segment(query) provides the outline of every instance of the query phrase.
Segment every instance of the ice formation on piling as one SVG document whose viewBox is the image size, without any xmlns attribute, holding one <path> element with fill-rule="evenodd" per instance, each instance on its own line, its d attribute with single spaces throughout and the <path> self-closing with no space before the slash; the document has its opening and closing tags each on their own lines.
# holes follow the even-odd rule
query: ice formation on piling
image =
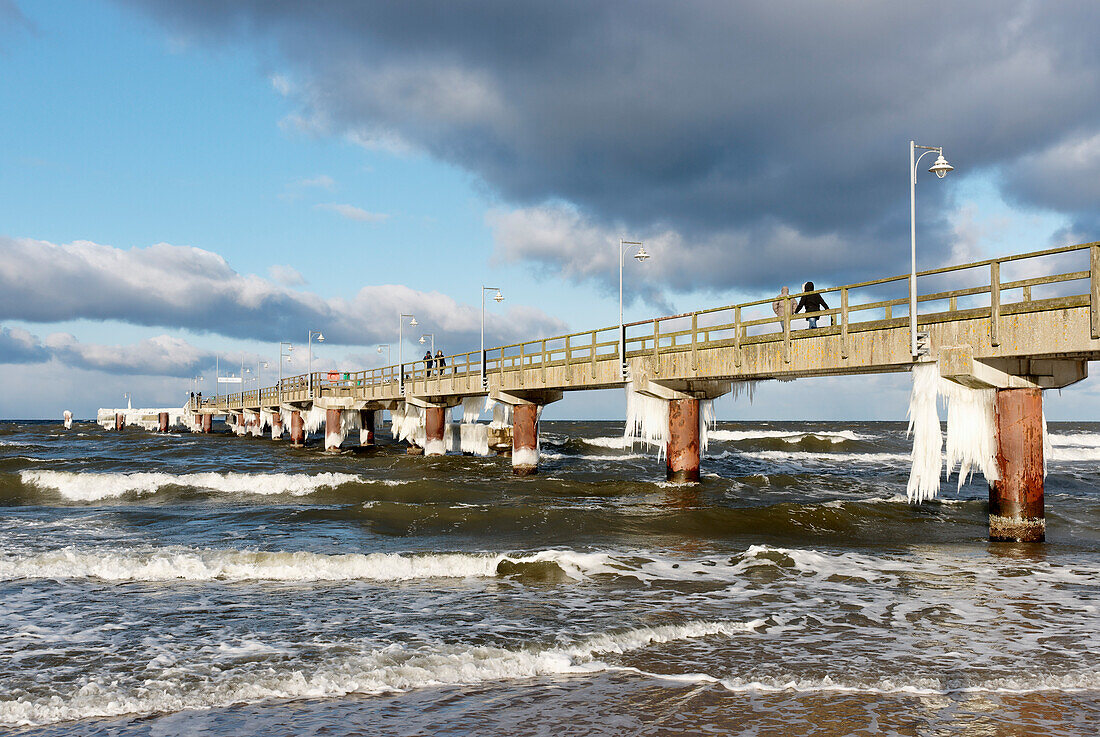
<svg viewBox="0 0 1100 737">
<path fill-rule="evenodd" d="M 950 478 L 952 471 L 958 466 L 958 489 L 971 477 L 975 468 L 982 472 L 988 482 L 1000 479 L 996 456 L 995 421 L 996 389 L 973 389 L 942 378 L 939 383 L 939 393 L 944 399 L 948 410 L 946 452 L 946 477 Z"/>
<path fill-rule="evenodd" d="M 493 419 L 490 424 L 490 428 L 495 429 L 501 429 L 512 426 L 513 422 L 512 415 L 513 414 L 511 405 L 488 399 L 486 403 L 487 410 L 491 403 L 493 414 Z"/>
<path fill-rule="evenodd" d="M 913 436 L 910 477 L 907 484 L 907 497 L 910 502 L 918 502 L 934 498 L 938 493 L 940 481 L 942 438 L 940 423 L 937 411 L 937 399 L 940 381 L 937 363 L 922 363 L 913 366 L 913 385 L 908 413 L 909 422 L 906 436 Z"/>
<path fill-rule="evenodd" d="M 326 408 L 313 404 L 308 412 L 304 412 L 302 415 L 304 430 L 306 436 L 317 431 L 324 426 L 327 414 Z"/>
<path fill-rule="evenodd" d="M 699 420 L 700 456 L 704 455 L 707 451 L 709 443 L 709 431 L 716 426 L 716 422 L 713 399 L 705 399 L 699 401 Z"/>
<path fill-rule="evenodd" d="M 477 395 L 473 397 L 466 397 L 462 399 L 463 416 L 462 420 L 462 424 L 472 424 L 477 422 L 486 405 L 486 401 Z"/>
<path fill-rule="evenodd" d="M 65 410 L 63 414 L 64 426 L 66 430 L 71 429 L 73 420 L 73 416 L 71 410 Z"/>
<path fill-rule="evenodd" d="M 463 398 L 462 403 L 463 414 L 461 424 L 452 430 L 450 448 L 459 452 L 485 456 L 489 455 L 488 440 L 488 425 L 477 422 L 480 416 L 490 403 L 496 404 L 486 397 L 475 396 Z"/>
<path fill-rule="evenodd" d="M 639 393 L 634 390 L 633 381 L 626 384 L 626 421 L 624 431 L 624 441 L 634 444 L 641 442 L 658 449 L 658 457 L 663 457 L 668 440 L 669 424 L 669 402 L 659 398 Z"/>
</svg>

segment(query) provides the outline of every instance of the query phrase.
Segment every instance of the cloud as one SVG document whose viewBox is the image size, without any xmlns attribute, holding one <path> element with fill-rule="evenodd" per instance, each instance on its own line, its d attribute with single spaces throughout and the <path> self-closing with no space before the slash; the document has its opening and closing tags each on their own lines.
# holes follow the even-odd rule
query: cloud
<svg viewBox="0 0 1100 737">
<path fill-rule="evenodd" d="M 23 329 L 0 327 L 0 363 L 16 364 L 21 363 L 40 363 L 49 359 L 49 353 L 41 344 L 37 337 Z"/>
<path fill-rule="evenodd" d="M 321 174 L 315 177 L 302 179 L 297 182 L 297 185 L 301 187 L 314 187 L 332 190 L 335 186 L 335 181 L 331 176 Z"/>
<path fill-rule="evenodd" d="M 314 293 L 290 289 L 256 275 L 237 273 L 220 255 L 197 248 L 162 244 L 127 250 L 85 241 L 61 245 L 44 241 L 0 236 L 0 319 L 44 323 L 78 319 L 107 320 L 273 342 L 297 338 L 312 327 L 324 330 L 326 342 L 343 345 L 369 345 L 392 340 L 398 313 L 412 311 L 423 325 L 432 327 L 447 350 L 463 350 L 478 343 L 481 311 L 438 292 L 423 292 L 399 285 L 366 285 L 351 298 L 324 298 Z M 487 337 L 500 344 L 566 332 L 566 325 L 538 310 L 514 309 L 487 317 Z"/>
<path fill-rule="evenodd" d="M 289 95 L 293 89 L 293 87 L 290 81 L 286 76 L 278 74 L 270 76 L 270 81 L 276 92 L 285 97 Z"/>
<path fill-rule="evenodd" d="M 334 212 L 348 219 L 363 222 L 381 222 L 387 220 L 390 215 L 379 213 L 373 213 L 349 204 L 326 203 L 315 205 L 315 208 Z"/>
<path fill-rule="evenodd" d="M 284 286 L 291 287 L 303 285 L 307 283 L 305 279 L 299 271 L 288 265 L 275 264 L 269 267 L 268 272 L 269 276 L 275 281 Z"/>
<path fill-rule="evenodd" d="M 822 244 L 833 244 L 851 279 L 904 270 L 908 212 L 904 172 L 908 140 L 943 146 L 959 173 L 994 170 L 1023 206 L 1050 207 L 1075 217 L 1091 217 L 1100 168 L 1094 149 L 1100 130 L 1100 48 L 1094 40 L 1100 4 L 995 0 L 909 4 L 813 3 L 809 4 L 689 2 L 650 0 L 564 1 L 533 6 L 498 0 L 462 3 L 365 3 L 348 0 L 317 5 L 250 0 L 233 3 L 130 0 L 204 44 L 254 44 L 294 70 L 298 116 L 317 135 L 340 134 L 373 146 L 393 142 L 473 172 L 513 210 L 566 202 L 597 228 L 676 234 L 683 244 L 681 256 L 704 273 L 715 250 L 752 268 L 736 277 L 745 285 L 771 283 L 790 259 L 818 261 Z M 941 213 L 951 182 L 921 188 L 922 250 L 933 262 L 951 251 L 952 225 Z M 541 253 L 542 263 L 573 268 L 552 251 Z"/>
</svg>

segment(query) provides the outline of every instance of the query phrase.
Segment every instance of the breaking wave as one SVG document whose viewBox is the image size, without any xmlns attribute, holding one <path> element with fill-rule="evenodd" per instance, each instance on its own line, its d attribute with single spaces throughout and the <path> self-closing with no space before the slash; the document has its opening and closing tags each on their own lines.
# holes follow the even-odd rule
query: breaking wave
<svg viewBox="0 0 1100 737">
<path fill-rule="evenodd" d="M 620 654 L 657 644 L 719 635 L 730 637 L 751 632 L 763 625 L 763 619 L 747 622 L 723 621 L 699 621 L 597 634 L 560 647 L 515 649 L 457 644 L 414 647 L 396 645 L 349 655 L 329 655 L 314 665 L 288 654 L 284 648 L 271 649 L 258 642 L 245 649 L 241 663 L 192 661 L 185 669 L 175 665 L 144 671 L 141 680 L 89 679 L 70 695 L 19 696 L 0 700 L 0 725 L 30 726 L 97 717 L 161 713 L 278 699 L 331 698 L 354 694 L 377 694 L 444 685 L 470 685 L 488 682 L 605 671 L 612 667 L 594 658 L 603 654 Z M 259 668 L 251 667 L 257 657 L 276 655 Z"/>
<path fill-rule="evenodd" d="M 850 431 L 793 431 L 771 430 L 711 430 L 708 434 L 710 441 L 736 442 L 749 440 L 768 439 L 778 439 L 792 444 L 801 442 L 807 439 L 814 439 L 837 443 L 849 441 L 867 440 L 874 439 L 875 436 L 857 433 Z"/>
<path fill-rule="evenodd" d="M 127 494 L 144 495 L 153 494 L 166 487 L 190 487 L 219 492 L 264 495 L 307 495 L 326 488 L 335 488 L 347 483 L 380 483 L 397 484 L 403 482 L 386 480 L 369 480 L 356 475 L 341 473 L 300 474 L 224 473 L 211 472 L 184 474 L 174 474 L 154 472 L 134 473 L 82 473 L 63 471 L 22 471 L 19 476 L 24 484 L 56 491 L 67 499 L 77 501 L 91 501 L 120 497 Z"/>
</svg>

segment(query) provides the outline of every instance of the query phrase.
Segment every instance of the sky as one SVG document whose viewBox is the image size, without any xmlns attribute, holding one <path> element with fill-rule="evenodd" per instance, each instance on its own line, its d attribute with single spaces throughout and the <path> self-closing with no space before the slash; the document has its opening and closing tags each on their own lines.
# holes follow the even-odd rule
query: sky
<svg viewBox="0 0 1100 737">
<path fill-rule="evenodd" d="M 327 341 L 314 347 L 314 368 L 364 369 L 398 358 L 398 314 L 417 316 L 400 349 L 406 358 L 421 355 L 426 332 L 447 353 L 478 349 L 482 286 L 500 287 L 505 300 L 487 303 L 486 341 L 490 345 L 614 325 L 618 308 L 617 239 L 643 240 L 652 259 L 626 267 L 625 317 L 631 320 L 761 298 L 812 278 L 821 287 L 900 273 L 908 269 L 908 141 L 941 146 L 957 170 L 942 181 L 927 176 L 916 187 L 921 268 L 1100 239 L 1100 49 L 1092 39 L 1100 17 L 1096 3 L 1004 1 L 926 4 L 658 2 L 296 2 L 292 0 L 74 0 L 65 3 L 0 0 L 0 264 L 0 418 L 52 418 L 69 409 L 84 418 L 132 393 L 136 406 L 179 406 L 192 386 L 212 394 L 216 366 L 270 384 L 278 373 L 280 340 L 296 346 L 287 374 L 305 372 L 307 331 L 321 330 Z M 753 398 L 718 402 L 719 419 L 905 419 L 909 375 L 765 382 Z M 547 409 L 546 418 L 623 418 L 622 391 L 572 394 Z M 1100 383 L 1091 379 L 1063 392 L 1046 392 L 1049 419 L 1100 418 Z"/>
</svg>

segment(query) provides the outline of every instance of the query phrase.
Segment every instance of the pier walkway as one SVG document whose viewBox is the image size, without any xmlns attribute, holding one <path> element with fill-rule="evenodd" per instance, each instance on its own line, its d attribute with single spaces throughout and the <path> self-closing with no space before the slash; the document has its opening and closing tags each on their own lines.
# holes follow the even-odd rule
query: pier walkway
<svg viewBox="0 0 1100 737">
<path fill-rule="evenodd" d="M 629 386 L 640 395 L 668 402 L 667 463 L 669 479 L 697 480 L 699 471 L 699 402 L 728 393 L 738 382 L 909 371 L 917 364 L 936 362 L 941 376 L 964 386 L 997 390 L 997 439 L 1002 478 L 991 485 L 991 536 L 995 518 L 1010 520 L 1006 539 L 1034 539 L 1036 520 L 1042 518 L 1042 389 L 1065 387 L 1087 377 L 1087 362 L 1100 357 L 1100 243 L 1087 243 L 919 272 L 916 281 L 918 307 L 915 327 L 909 318 L 909 274 L 817 290 L 829 305 L 816 328 L 805 328 L 804 316 L 791 314 L 801 294 L 793 294 L 776 308 L 777 297 L 663 317 L 608 327 L 447 356 L 442 369 L 420 360 L 358 372 L 320 372 L 283 379 L 278 385 L 206 399 L 191 405 L 197 429 L 209 432 L 212 417 L 224 415 L 231 424 L 255 424 L 268 415 L 276 438 L 286 424 L 295 443 L 305 439 L 303 416 L 324 409 L 327 449 L 342 443 L 353 412 L 364 443 L 372 438 L 377 410 L 388 409 L 403 417 L 412 406 L 424 425 L 424 450 L 429 454 L 444 453 L 445 412 L 469 398 L 487 397 L 512 408 L 513 469 L 520 474 L 535 472 L 538 463 L 537 422 L 540 408 L 573 391 Z M 917 356 L 911 352 L 911 330 L 919 336 Z"/>
</svg>

